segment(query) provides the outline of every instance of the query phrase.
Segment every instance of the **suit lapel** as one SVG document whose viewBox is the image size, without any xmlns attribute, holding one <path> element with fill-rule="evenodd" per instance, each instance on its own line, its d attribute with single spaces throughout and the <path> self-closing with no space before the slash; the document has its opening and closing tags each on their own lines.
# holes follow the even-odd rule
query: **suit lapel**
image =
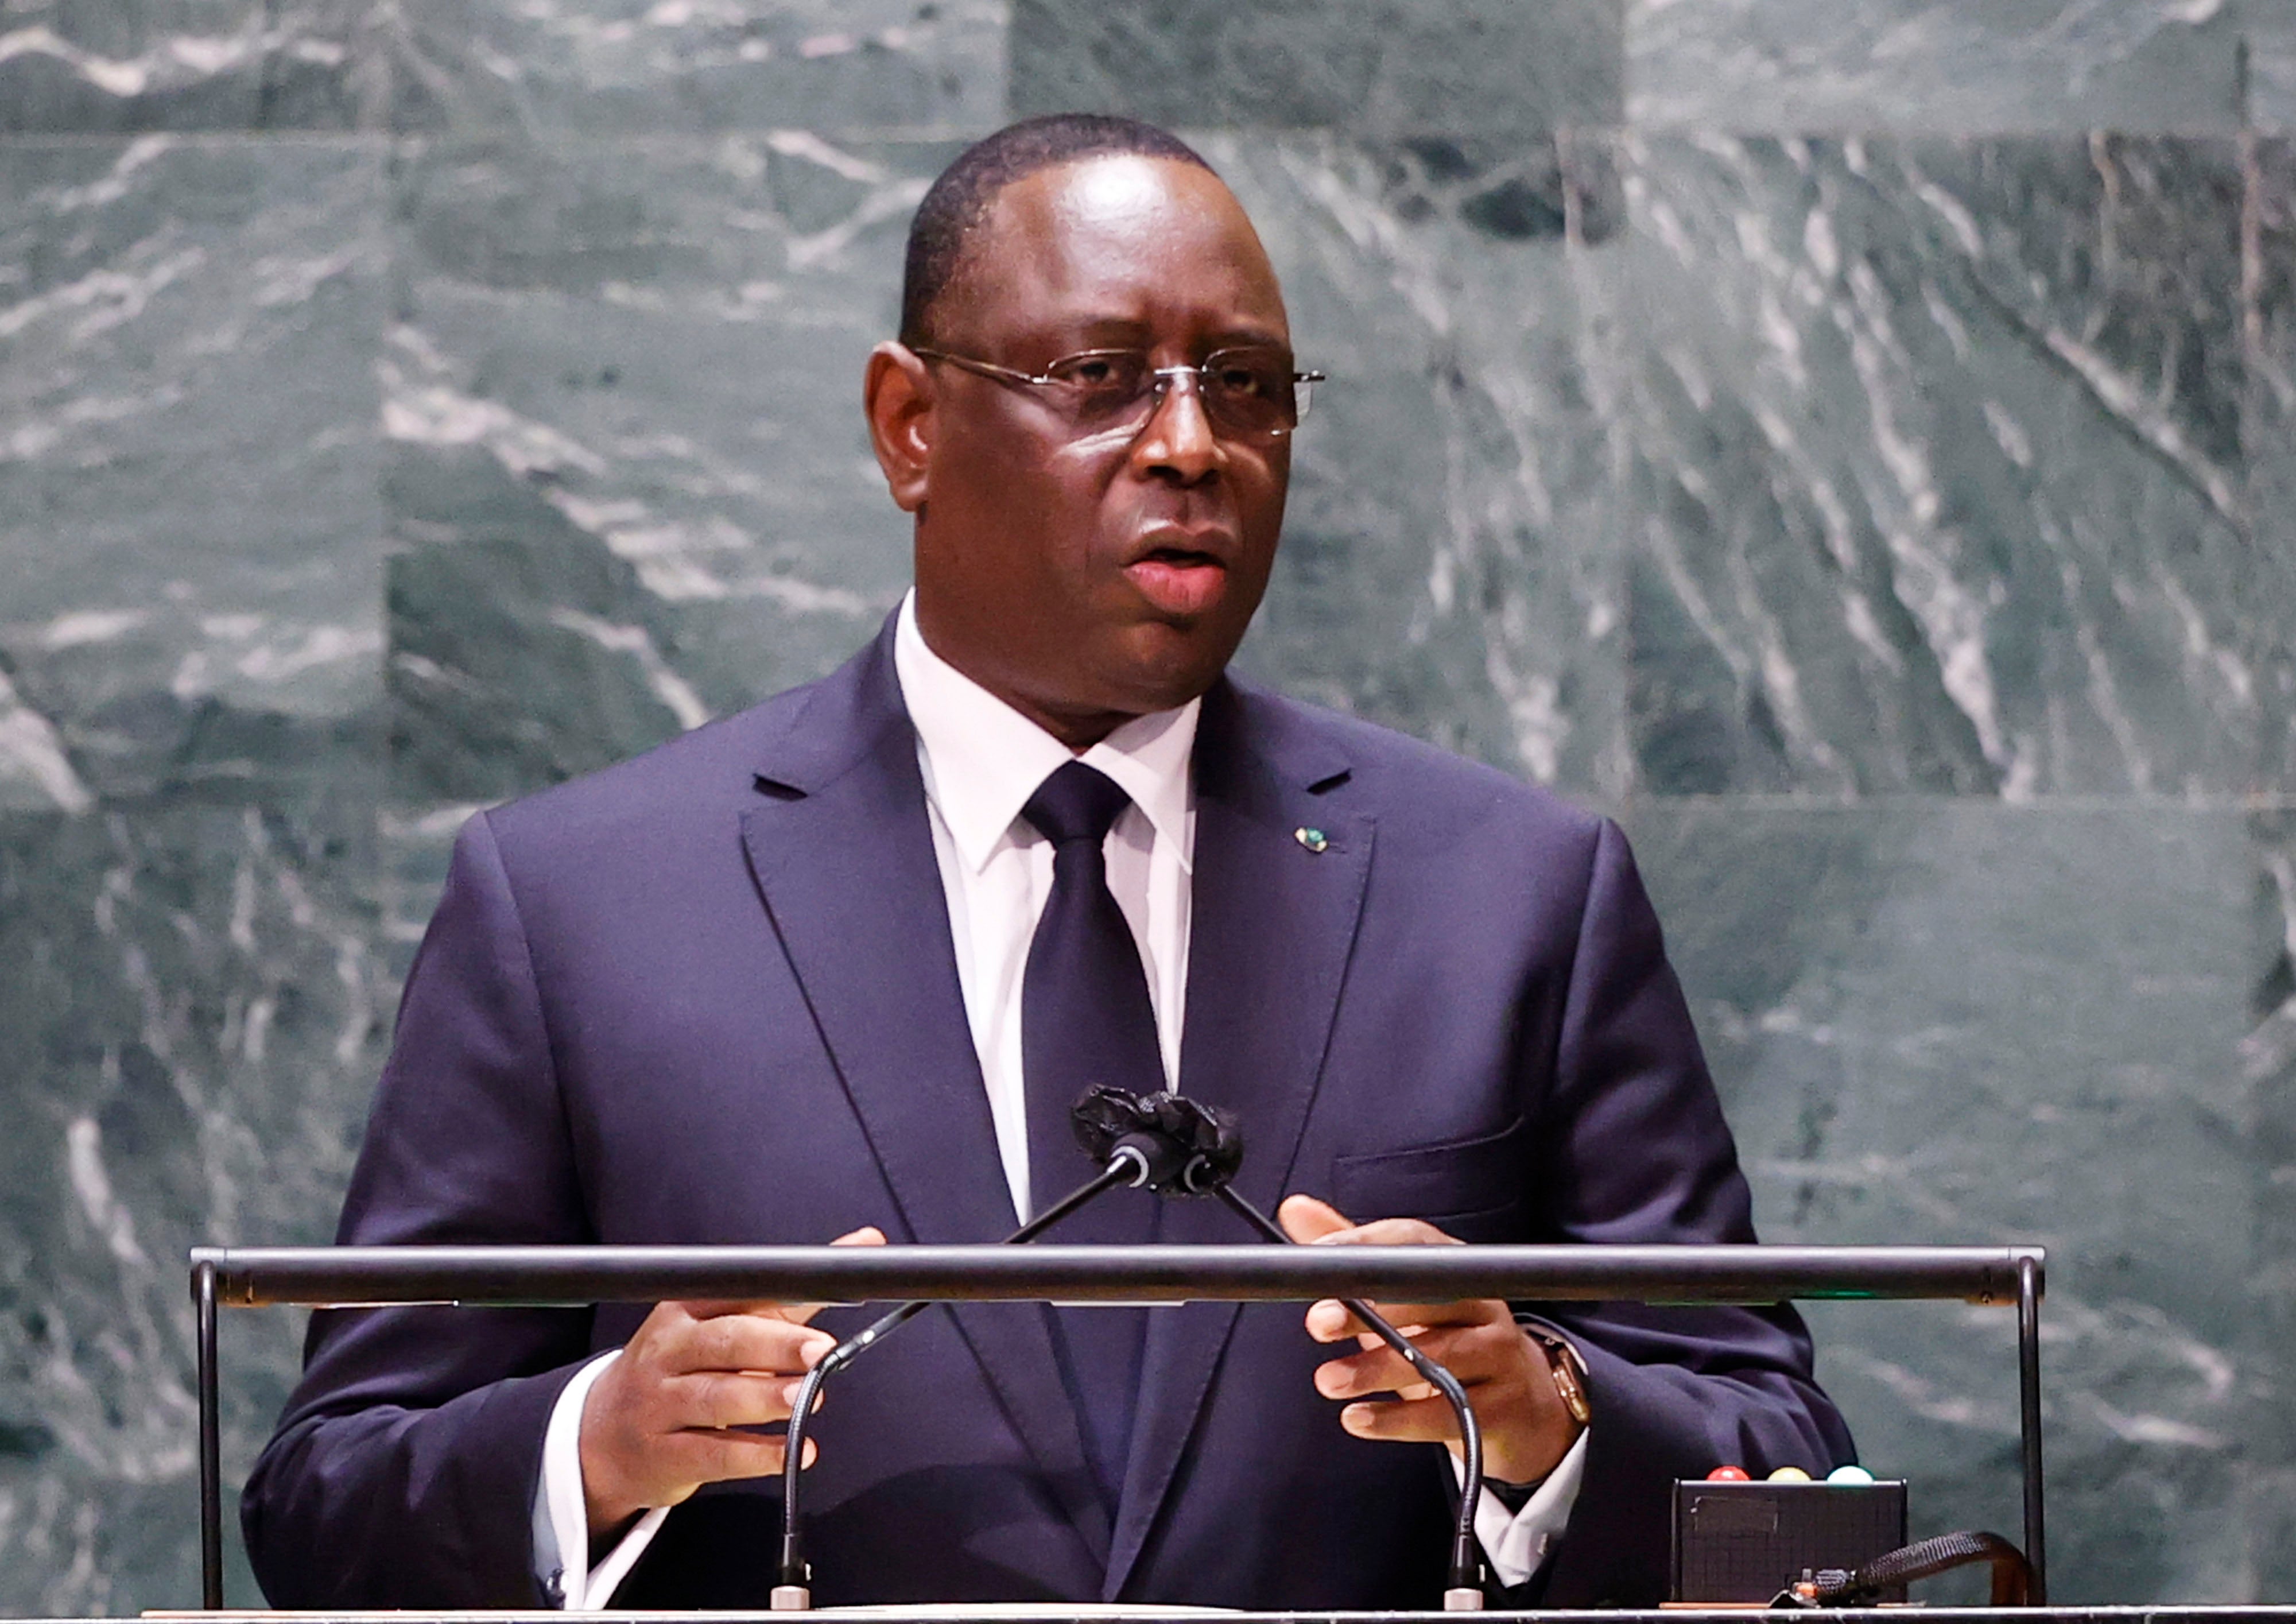
<svg viewBox="0 0 2296 1624">
<path fill-rule="evenodd" d="M 1266 706 L 1224 682 L 1207 695 L 1196 749 L 1196 828 L 1186 1010 L 1179 1081 L 1185 1094 L 1237 1114 L 1247 1150 L 1236 1189 L 1270 1212 L 1285 1188 L 1316 1090 L 1356 931 L 1371 858 L 1373 820 L 1346 812 L 1332 792 L 1348 777 L 1345 759 L 1286 736 Z M 1241 1308 L 1237 1303 L 1201 1303 L 1152 1315 L 1143 1364 L 1143 1389 L 1103 1599 L 1120 1595 L 1160 1511 Z M 1250 1241 L 1235 1216 L 1213 1202 L 1164 1202 L 1159 1240 L 1185 1245 Z"/>
<path fill-rule="evenodd" d="M 893 677 L 890 624 L 873 647 L 818 687 L 758 769 L 759 800 L 742 817 L 744 845 L 767 911 L 913 1242 L 952 1243 L 1000 1241 L 1014 1222 L 951 947 L 951 930 L 910 728 Z M 1063 1391 L 1044 1316 L 1034 1304 L 975 1304 L 955 1309 L 956 1322 L 1019 1434 L 1099 1567 L 1110 1544 L 1108 1512 L 1092 1480 L 1075 1415 Z"/>
</svg>

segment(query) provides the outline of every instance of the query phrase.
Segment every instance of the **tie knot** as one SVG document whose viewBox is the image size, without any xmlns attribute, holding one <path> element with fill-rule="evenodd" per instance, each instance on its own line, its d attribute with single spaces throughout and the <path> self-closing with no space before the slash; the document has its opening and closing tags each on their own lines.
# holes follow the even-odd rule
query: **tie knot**
<svg viewBox="0 0 2296 1624">
<path fill-rule="evenodd" d="M 1056 845 L 1086 840 L 1098 847 L 1130 800 L 1124 790 L 1104 774 L 1079 761 L 1072 761 L 1051 773 L 1023 808 L 1022 815 L 1039 833 Z"/>
</svg>

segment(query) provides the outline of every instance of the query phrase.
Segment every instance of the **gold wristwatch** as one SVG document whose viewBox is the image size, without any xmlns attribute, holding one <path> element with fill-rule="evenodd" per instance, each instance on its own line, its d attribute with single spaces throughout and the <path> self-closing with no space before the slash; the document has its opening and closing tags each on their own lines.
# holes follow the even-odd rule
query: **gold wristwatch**
<svg viewBox="0 0 2296 1624">
<path fill-rule="evenodd" d="M 1566 1338 L 1540 1324 L 1519 1321 L 1521 1331 L 1539 1346 L 1546 1358 L 1555 1390 L 1565 1409 L 1581 1429 L 1591 1424 L 1592 1414 L 1586 1390 L 1586 1365 L 1582 1355 Z"/>
</svg>

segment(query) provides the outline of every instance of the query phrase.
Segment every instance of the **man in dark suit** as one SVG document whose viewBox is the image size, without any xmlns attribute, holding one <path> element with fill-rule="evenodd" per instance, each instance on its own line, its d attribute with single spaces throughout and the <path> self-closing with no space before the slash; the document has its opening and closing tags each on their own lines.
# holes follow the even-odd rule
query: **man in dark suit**
<svg viewBox="0 0 2296 1624">
<path fill-rule="evenodd" d="M 1301 390 L 1276 280 L 1242 209 L 1196 155 L 1146 126 L 1073 117 L 1021 125 L 972 149 L 936 184 L 912 233 L 902 337 L 870 357 L 867 416 L 893 499 L 916 519 L 916 589 L 873 644 L 839 673 L 611 770 L 472 819 L 414 970 L 340 1231 L 345 1243 L 985 1242 L 1091 1173 L 1059 1121 L 1085 1082 L 1169 1080 L 1241 1117 L 1250 1149 L 1238 1185 L 1304 1240 L 1751 1241 L 1747 1193 L 1648 904 L 1618 831 L 1488 770 L 1225 677 L 1273 562 Z M 1073 1598 L 1293 1608 L 1430 1606 L 1440 1593 L 1451 1497 L 1448 1411 L 1337 1308 L 1202 1304 L 1167 1311 L 936 1308 L 840 1380 L 816 1427 L 808 1519 L 820 1602 Z M 758 1606 L 771 1583 L 782 1422 L 799 1376 L 854 1316 L 775 1305 L 665 1303 L 650 1311 L 393 1310 L 315 1318 L 305 1380 L 248 1488 L 244 1524 L 266 1594 L 291 1606 Z M 1653 1601 L 1663 1585 L 1668 1480 L 1724 1464 L 1824 1471 L 1850 1452 L 1791 1312 L 1570 1307 L 1528 1324 L 1496 1302 L 1393 1308 L 1472 1390 L 1501 1490 L 1477 1522 L 1500 1585 L 1522 1602 Z M 1080 1237 L 1215 1243 L 1241 1238 L 1223 1210 L 1138 1194 L 1076 1219 Z"/>
</svg>

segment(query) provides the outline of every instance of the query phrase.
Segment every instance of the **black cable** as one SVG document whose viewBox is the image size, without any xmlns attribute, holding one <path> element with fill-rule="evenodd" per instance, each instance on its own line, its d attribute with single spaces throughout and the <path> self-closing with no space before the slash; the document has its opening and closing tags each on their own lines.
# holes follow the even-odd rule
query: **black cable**
<svg viewBox="0 0 2296 1624">
<path fill-rule="evenodd" d="M 1168 1197 L 1216 1195 L 1252 1228 L 1280 1244 L 1295 1243 L 1277 1224 L 1230 1187 L 1244 1150 L 1234 1117 L 1171 1093 L 1138 1096 L 1113 1087 L 1095 1087 L 1078 1099 L 1072 1114 L 1079 1143 L 1104 1169 L 1099 1176 L 1013 1232 L 1005 1244 L 1024 1243 L 1109 1189 L 1124 1185 L 1150 1188 Z M 1460 1430 L 1464 1464 L 1460 1507 L 1451 1554 L 1446 1600 L 1447 1609 L 1480 1607 L 1482 1571 L 1475 1518 L 1484 1480 L 1480 1428 L 1463 1385 L 1365 1301 L 1343 1298 L 1343 1306 L 1398 1354 L 1452 1406 Z M 802 1553 L 799 1487 L 805 1424 L 825 1380 L 929 1304 L 907 1302 L 835 1347 L 805 1374 L 791 1414 L 785 1441 L 782 1578 L 771 1603 L 775 1612 L 810 1607 L 809 1569 Z"/>
<path fill-rule="evenodd" d="M 905 1322 L 931 1305 L 928 1300 L 907 1301 L 837 1345 L 805 1374 L 790 1420 L 785 1442 L 781 1585 L 803 1588 L 810 1585 L 809 1565 L 803 1557 L 799 1479 L 803 1466 L 804 1426 L 825 1380 Z M 1001 1244 L 1025 1243 L 1110 1189 L 1146 1183 L 1152 1172 L 1149 1159 L 1131 1145 L 1118 1145 L 1103 1172 L 1013 1231 Z"/>
<path fill-rule="evenodd" d="M 1790 1587 L 1773 1600 L 1773 1606 L 1814 1607 L 1857 1605 L 1872 1602 L 1884 1591 L 1982 1561 L 1991 1566 L 1991 1607 L 1999 1608 L 2024 1607 L 2030 1603 L 2032 1573 L 2025 1554 L 2003 1536 L 1985 1530 L 1962 1530 L 1934 1537 L 1874 1558 L 1852 1571 L 1824 1569 Z"/>
<path fill-rule="evenodd" d="M 1475 1517 L 1483 1481 L 1482 1442 L 1479 1423 L 1463 1385 L 1445 1368 L 1427 1356 L 1386 1318 L 1360 1299 L 1341 1299 L 1342 1305 L 1406 1359 L 1424 1382 L 1438 1390 L 1454 1408 L 1462 1437 L 1464 1461 L 1460 1510 L 1454 1538 L 1447 1590 L 1480 1590 L 1482 1577 Z M 1214 1190 L 1223 1202 L 1266 1236 L 1279 1243 L 1297 1243 L 1282 1227 L 1223 1182 Z"/>
</svg>

